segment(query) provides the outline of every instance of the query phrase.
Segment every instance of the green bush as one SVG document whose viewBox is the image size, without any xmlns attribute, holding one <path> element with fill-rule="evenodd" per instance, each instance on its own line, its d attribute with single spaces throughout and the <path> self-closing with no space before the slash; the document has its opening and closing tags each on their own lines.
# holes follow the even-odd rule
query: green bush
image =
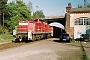
<svg viewBox="0 0 90 60">
<path fill-rule="evenodd" d="M 0 43 L 3 42 L 10 42 L 15 39 L 14 38 L 12 35 L 8 34 L 3 34 L 0 36 L 1 38 Z"/>
</svg>

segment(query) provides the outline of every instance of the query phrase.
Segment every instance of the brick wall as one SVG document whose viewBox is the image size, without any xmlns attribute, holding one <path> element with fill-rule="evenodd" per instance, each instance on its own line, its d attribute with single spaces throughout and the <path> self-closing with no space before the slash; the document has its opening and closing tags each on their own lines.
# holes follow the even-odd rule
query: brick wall
<svg viewBox="0 0 90 60">
<path fill-rule="evenodd" d="M 70 31 L 69 32 L 74 39 L 74 27 L 70 27 Z"/>
<path fill-rule="evenodd" d="M 66 8 L 66 13 L 67 11 L 66 16 L 66 33 L 72 34 L 71 35 L 73 38 L 74 36 L 74 27 L 70 27 L 70 13 L 71 7 L 71 3 L 68 3 L 68 6 Z"/>
</svg>

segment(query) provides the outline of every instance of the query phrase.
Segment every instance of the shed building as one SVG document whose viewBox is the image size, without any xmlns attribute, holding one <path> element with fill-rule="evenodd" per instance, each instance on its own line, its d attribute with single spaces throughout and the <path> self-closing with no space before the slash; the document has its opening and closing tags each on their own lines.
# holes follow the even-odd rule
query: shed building
<svg viewBox="0 0 90 60">
<path fill-rule="evenodd" d="M 69 2 L 68 5 L 66 8 L 66 33 L 67 33 L 71 34 L 74 39 L 80 38 L 80 35 L 83 34 L 89 34 L 90 36 L 90 8 L 72 8 L 71 2 L 70 4 Z"/>
</svg>

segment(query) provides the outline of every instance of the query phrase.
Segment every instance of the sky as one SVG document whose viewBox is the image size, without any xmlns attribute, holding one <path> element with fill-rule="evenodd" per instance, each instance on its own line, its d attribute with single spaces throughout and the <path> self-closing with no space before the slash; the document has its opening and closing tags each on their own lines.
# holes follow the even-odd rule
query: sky
<svg viewBox="0 0 90 60">
<path fill-rule="evenodd" d="M 27 6 L 28 2 L 32 2 L 33 10 L 34 13 L 36 10 L 36 6 L 38 6 L 37 10 L 42 10 L 45 16 L 60 16 L 64 15 L 66 11 L 66 7 L 67 7 L 69 2 L 70 3 L 72 4 L 72 8 L 75 8 L 79 5 L 84 5 L 84 0 L 23 0 L 23 1 Z M 13 0 L 8 0 L 8 4 L 9 3 Z M 87 0 L 87 2 L 90 2 L 90 0 Z"/>
</svg>

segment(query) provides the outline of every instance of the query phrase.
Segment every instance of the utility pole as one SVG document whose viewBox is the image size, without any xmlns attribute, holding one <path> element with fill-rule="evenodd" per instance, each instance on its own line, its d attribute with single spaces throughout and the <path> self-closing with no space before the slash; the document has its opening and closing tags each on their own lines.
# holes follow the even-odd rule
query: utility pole
<svg viewBox="0 0 90 60">
<path fill-rule="evenodd" d="M 36 18 L 37 20 L 38 16 L 37 9 L 40 7 L 36 6 Z"/>
<path fill-rule="evenodd" d="M 84 8 L 86 8 L 86 6 L 87 0 L 84 0 Z"/>
</svg>

